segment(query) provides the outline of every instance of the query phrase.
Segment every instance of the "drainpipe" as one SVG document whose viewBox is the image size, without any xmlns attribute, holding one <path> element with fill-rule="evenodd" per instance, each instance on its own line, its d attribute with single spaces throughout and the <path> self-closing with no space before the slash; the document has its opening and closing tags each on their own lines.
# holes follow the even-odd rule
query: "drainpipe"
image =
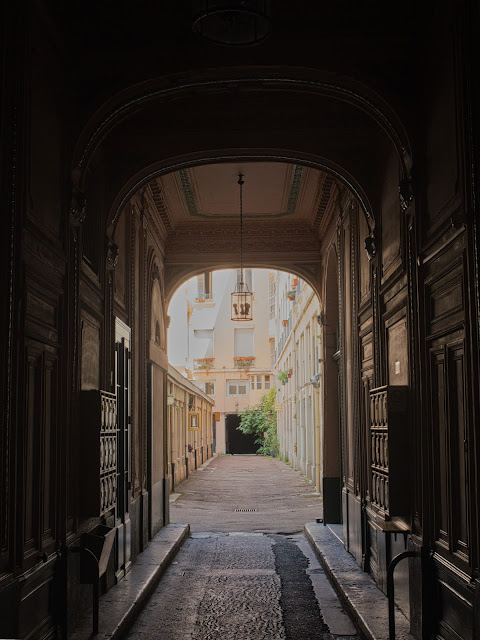
<svg viewBox="0 0 480 640">
<path fill-rule="evenodd" d="M 316 489 L 318 493 L 321 493 L 320 483 L 321 481 L 321 476 L 320 472 L 321 468 L 320 459 L 321 454 L 320 429 L 320 413 L 319 409 L 320 389 L 314 386 L 314 406 L 315 434 L 315 477 Z"/>
</svg>

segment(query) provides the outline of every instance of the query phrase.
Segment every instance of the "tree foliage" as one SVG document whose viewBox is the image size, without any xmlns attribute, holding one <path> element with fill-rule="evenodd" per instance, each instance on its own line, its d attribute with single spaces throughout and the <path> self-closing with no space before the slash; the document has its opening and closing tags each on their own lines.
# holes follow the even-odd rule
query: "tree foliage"
<svg viewBox="0 0 480 640">
<path fill-rule="evenodd" d="M 278 455 L 279 451 L 279 441 L 277 433 L 277 419 L 275 407 L 276 393 L 276 388 L 274 387 L 266 394 L 262 396 L 259 403 L 251 407 L 248 407 L 240 413 L 240 424 L 237 428 L 245 434 L 252 434 L 256 436 L 255 443 L 260 445 L 256 452 L 264 455 Z"/>
</svg>

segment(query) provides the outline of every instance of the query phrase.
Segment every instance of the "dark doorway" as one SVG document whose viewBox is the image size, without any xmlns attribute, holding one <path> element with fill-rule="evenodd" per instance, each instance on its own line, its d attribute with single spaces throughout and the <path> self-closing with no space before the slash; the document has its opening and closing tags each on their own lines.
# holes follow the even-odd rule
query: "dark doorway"
<svg viewBox="0 0 480 640">
<path fill-rule="evenodd" d="M 240 416 L 236 414 L 226 415 L 226 453 L 233 454 L 255 454 L 260 446 L 255 443 L 255 435 L 244 434 L 236 428 L 240 425 Z"/>
</svg>

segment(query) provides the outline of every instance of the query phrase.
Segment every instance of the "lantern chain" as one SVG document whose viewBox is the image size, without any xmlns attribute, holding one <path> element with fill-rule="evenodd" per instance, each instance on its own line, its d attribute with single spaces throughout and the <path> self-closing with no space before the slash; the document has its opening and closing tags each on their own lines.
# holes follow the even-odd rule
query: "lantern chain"
<svg viewBox="0 0 480 640">
<path fill-rule="evenodd" d="M 243 186 L 244 182 L 243 178 L 243 174 L 239 173 L 239 178 L 238 183 L 240 187 L 240 265 L 241 275 L 240 282 L 242 286 L 243 284 Z M 243 290 L 243 285 L 241 289 Z"/>
</svg>

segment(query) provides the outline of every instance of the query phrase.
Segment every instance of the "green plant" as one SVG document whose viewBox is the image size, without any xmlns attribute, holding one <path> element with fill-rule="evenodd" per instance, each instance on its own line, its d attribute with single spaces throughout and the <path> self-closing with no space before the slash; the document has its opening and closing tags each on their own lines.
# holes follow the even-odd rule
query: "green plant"
<svg viewBox="0 0 480 640">
<path fill-rule="evenodd" d="M 260 402 L 252 407 L 248 407 L 240 413 L 240 425 L 236 428 L 246 434 L 251 434 L 256 436 L 255 443 L 259 445 L 257 452 L 266 456 L 271 455 L 271 452 L 278 456 L 279 448 L 279 441 L 277 433 L 277 416 L 275 408 L 276 393 L 276 389 L 272 388 L 268 393 L 261 397 Z"/>
<path fill-rule="evenodd" d="M 281 370 L 277 377 L 284 385 L 286 381 L 287 383 L 288 378 L 289 370 L 283 370 L 282 372 Z"/>
</svg>

